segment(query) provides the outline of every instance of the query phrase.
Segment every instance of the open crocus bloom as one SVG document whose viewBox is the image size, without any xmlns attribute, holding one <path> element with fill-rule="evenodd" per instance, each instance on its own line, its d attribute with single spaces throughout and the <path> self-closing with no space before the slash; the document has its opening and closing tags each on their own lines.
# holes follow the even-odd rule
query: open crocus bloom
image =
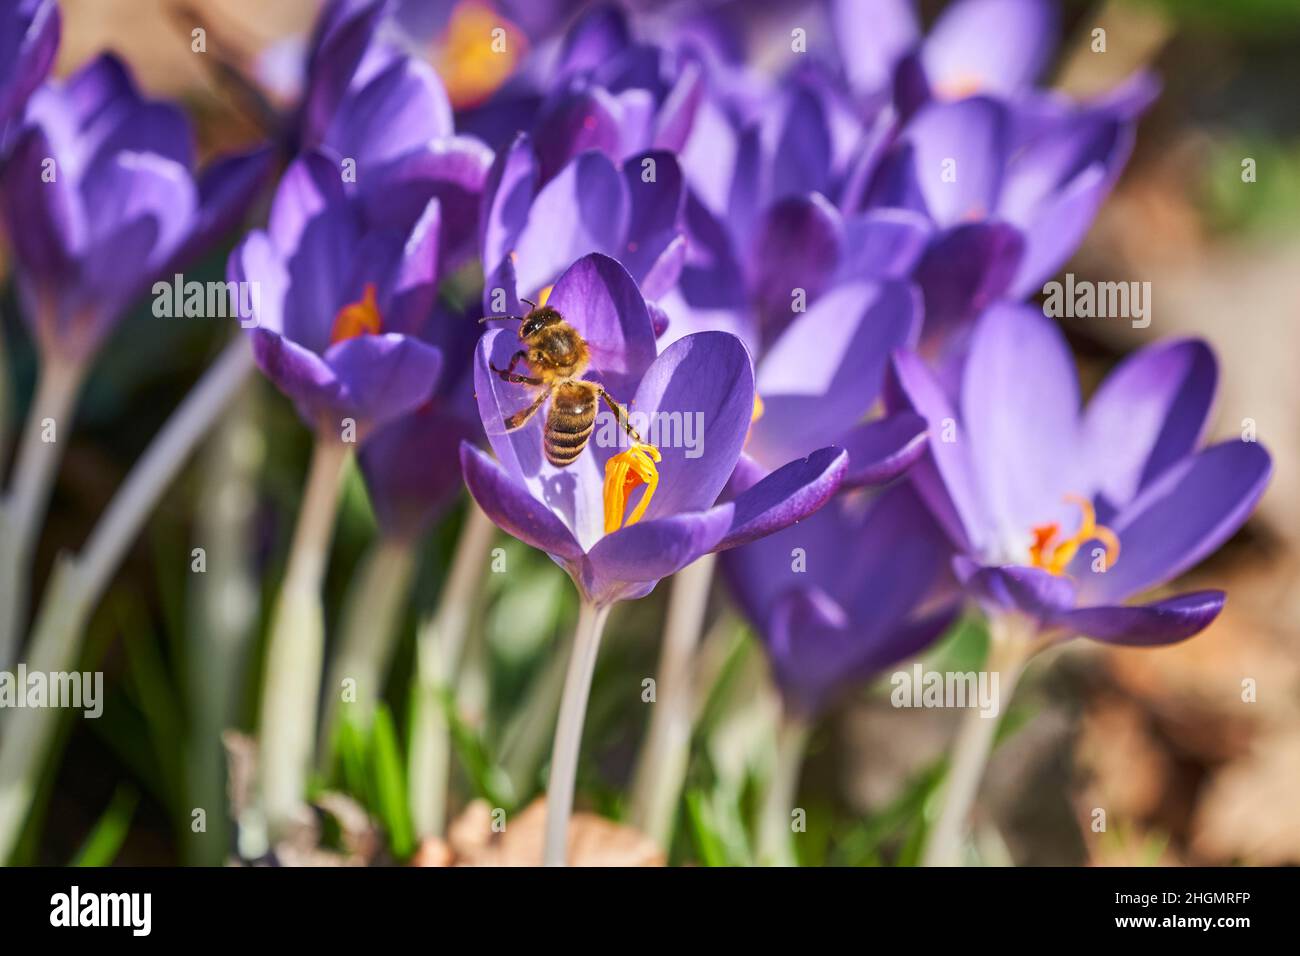
<svg viewBox="0 0 1300 956">
<path fill-rule="evenodd" d="M 6 123 L 21 113 L 28 97 L 44 80 L 54 61 L 59 42 L 60 28 L 59 10 L 55 0 L 5 0 L 0 5 L 0 148 L 4 144 Z"/>
<path fill-rule="evenodd" d="M 430 200 L 409 229 L 396 228 L 390 220 L 373 218 L 365 203 L 345 190 L 336 162 L 315 152 L 296 160 L 284 175 L 274 200 L 267 231 L 254 231 L 231 255 L 230 278 L 255 284 L 259 292 L 252 337 L 255 359 L 266 376 L 291 399 L 308 425 L 337 434 L 352 419 L 359 442 L 370 430 L 415 409 L 432 395 L 442 364 L 439 350 L 416 337 L 431 316 L 436 295 L 440 209 L 437 199 Z"/>
<path fill-rule="evenodd" d="M 121 61 L 105 53 L 61 83 L 45 85 L 32 96 L 0 183 L 3 212 L 12 242 L 28 319 L 43 348 L 81 359 L 93 353 L 130 306 L 157 279 L 188 264 L 239 221 L 270 171 L 271 152 L 265 149 L 217 161 L 195 180 L 193 135 L 185 115 L 173 105 L 142 99 Z"/>
<path fill-rule="evenodd" d="M 1201 343 L 1181 342 L 1141 350 L 1111 374 L 1082 412 L 1075 368 L 1063 337 L 1054 323 L 1032 308 L 1002 305 L 983 314 L 974 327 L 956 408 L 928 369 L 912 354 L 895 357 L 895 398 L 928 418 L 933 437 L 927 453 L 908 475 L 958 549 L 955 570 L 969 591 L 994 612 L 1018 612 L 1044 632 L 1085 636 L 1121 644 L 1152 645 L 1183 640 L 1209 625 L 1224 604 L 1223 592 L 1204 591 L 1133 607 L 1123 601 L 1177 577 L 1216 549 L 1246 520 L 1267 484 L 1272 465 L 1268 453 L 1255 442 L 1229 441 L 1197 451 L 1215 381 L 1212 358 Z"/>
<path fill-rule="evenodd" d="M 642 441 L 631 444 L 612 412 L 601 411 L 584 451 L 567 467 L 553 467 L 543 454 L 545 407 L 523 427 L 507 433 L 503 421 L 532 403 L 538 390 L 503 381 L 488 365 L 505 368 L 520 344 L 513 330 L 492 330 L 483 337 L 475 365 L 477 395 L 484 426 L 499 463 L 466 443 L 461 451 L 466 483 L 491 520 L 519 539 L 550 554 L 569 573 L 586 599 L 599 605 L 644 596 L 658 582 L 708 552 L 742 544 L 801 519 L 825 502 L 838 486 L 847 467 L 844 452 L 828 447 L 780 469 L 726 504 L 715 504 L 737 464 L 754 409 L 753 374 L 748 354 L 738 338 L 718 331 L 681 338 L 657 357 L 654 333 L 644 299 L 622 265 L 597 253 L 578 261 L 561 276 L 548 300 L 587 341 L 592 359 L 586 379 L 600 382 L 627 410 Z"/>
<path fill-rule="evenodd" d="M 820 510 L 799 523 L 746 546 L 726 553 L 720 560 L 729 589 L 760 636 L 787 706 L 806 716 L 822 710 L 839 693 L 865 681 L 886 668 L 919 652 L 945 631 L 957 612 L 953 602 L 924 607 L 950 579 L 946 572 L 952 549 L 910 486 L 900 483 L 876 497 L 865 494 L 840 495 Z"/>
</svg>

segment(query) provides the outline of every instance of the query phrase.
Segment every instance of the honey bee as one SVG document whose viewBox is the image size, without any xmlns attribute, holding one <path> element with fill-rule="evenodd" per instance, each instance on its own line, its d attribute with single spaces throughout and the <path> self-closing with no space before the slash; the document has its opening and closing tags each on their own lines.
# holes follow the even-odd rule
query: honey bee
<svg viewBox="0 0 1300 956">
<path fill-rule="evenodd" d="M 590 364 L 589 347 L 579 332 L 565 320 L 558 310 L 548 305 L 539 306 L 525 298 L 531 308 L 524 317 L 507 317 L 521 322 L 517 336 L 524 347 L 513 354 L 506 368 L 499 368 L 489 362 L 491 370 L 507 382 L 535 387 L 541 390 L 530 405 L 505 418 L 506 432 L 517 430 L 529 422 L 549 397 L 551 401 L 544 427 L 544 453 L 551 464 L 560 468 L 570 465 L 579 457 L 586 446 L 594 426 L 598 398 L 606 403 L 633 442 L 640 444 L 641 438 L 629 422 L 627 410 L 609 394 L 601 383 L 581 378 Z M 522 361 L 527 367 L 528 375 L 516 373 L 515 369 Z"/>
</svg>

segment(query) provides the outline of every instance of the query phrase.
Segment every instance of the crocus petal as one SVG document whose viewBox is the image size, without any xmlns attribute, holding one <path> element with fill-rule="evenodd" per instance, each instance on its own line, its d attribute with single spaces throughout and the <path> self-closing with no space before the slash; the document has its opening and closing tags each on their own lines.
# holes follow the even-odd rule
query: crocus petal
<svg viewBox="0 0 1300 956">
<path fill-rule="evenodd" d="M 1132 499 L 1143 486 L 1180 459 L 1194 451 L 1205 430 L 1217 383 L 1217 366 L 1212 350 L 1200 340 L 1184 340 L 1164 343 L 1142 349 L 1125 360 L 1106 378 L 1089 402 L 1082 423 L 1083 457 L 1092 471 L 1096 489 L 1117 509 Z"/>
<path fill-rule="evenodd" d="M 702 332 L 674 341 L 648 368 L 630 405 L 635 425 L 640 415 L 647 415 L 653 430 L 650 436 L 642 429 L 642 438 L 658 446 L 663 458 L 659 464 L 660 484 L 645 516 L 650 519 L 686 512 L 701 512 L 713 505 L 733 472 L 751 422 L 754 403 L 754 380 L 749 354 L 738 338 L 723 332 Z"/>
<path fill-rule="evenodd" d="M 804 518 L 823 506 L 841 485 L 847 470 L 848 457 L 844 451 L 834 448 L 824 448 L 803 459 L 791 462 L 762 479 L 735 498 L 732 522 L 725 537 L 717 546 L 718 551 L 733 548 L 780 530 Z"/>
<path fill-rule="evenodd" d="M 940 226 L 950 226 L 987 217 L 996 207 L 1007 155 L 1007 119 L 1005 107 L 991 99 L 978 97 L 954 103 L 933 102 L 919 112 L 903 133 L 902 142 L 911 146 L 917 185 L 925 199 L 927 209 Z"/>
<path fill-rule="evenodd" d="M 321 153 L 309 153 L 300 157 L 290 164 L 281 178 L 269 213 L 268 232 L 278 248 L 286 253 L 298 248 L 310 223 L 328 209 L 343 206 L 346 201 L 340 173 L 331 160 Z"/>
<path fill-rule="evenodd" d="M 330 5 L 314 39 L 307 100 L 304 106 L 304 139 L 309 147 L 320 145 L 342 101 L 380 21 L 385 5 L 381 0 L 368 0 L 363 3 Z"/>
<path fill-rule="evenodd" d="M 1079 394 L 1075 367 L 1065 339 L 1053 321 L 1029 306 L 998 306 L 983 314 L 974 330 L 962 383 L 962 419 L 969 437 L 971 461 L 996 531 L 999 557 L 1009 563 L 1021 560 L 1033 526 L 1054 521 L 1071 528 L 1078 511 L 1062 499 L 1065 495 L 1082 491 L 1069 485 L 1077 474 Z"/>
<path fill-rule="evenodd" d="M 359 431 L 379 426 L 412 411 L 432 395 L 442 367 L 442 356 L 438 350 L 416 338 L 395 334 L 356 336 L 333 345 L 323 356 L 345 388 L 345 404 L 339 412 L 357 418 Z"/>
<path fill-rule="evenodd" d="M 472 440 L 478 428 L 436 398 L 410 414 L 379 428 L 366 442 L 358 458 L 377 520 L 385 534 L 417 540 L 455 499 L 463 481 L 459 449 L 462 441 Z"/>
<path fill-rule="evenodd" d="M 985 606 L 1000 611 L 1016 611 L 1045 624 L 1074 607 L 1077 587 L 1069 576 L 1054 575 L 1044 569 L 1015 565 L 981 567 L 964 557 L 959 556 L 953 559 L 954 571 L 965 589 Z"/>
<path fill-rule="evenodd" d="M 925 451 L 927 442 L 927 423 L 921 416 L 908 412 L 899 412 L 875 421 L 858 426 L 843 436 L 840 443 L 849 456 L 849 465 L 844 481 L 846 487 L 859 487 L 884 484 L 899 476 L 919 460 Z"/>
<path fill-rule="evenodd" d="M 831 168 L 831 135 L 825 109 L 820 98 L 810 89 L 798 88 L 786 99 L 773 150 L 769 198 L 773 200 L 829 191 Z"/>
<path fill-rule="evenodd" d="M 631 42 L 630 30 L 626 15 L 616 5 L 598 5 L 587 11 L 576 21 L 566 34 L 556 68 L 560 76 L 583 72 L 596 68 L 627 48 Z"/>
<path fill-rule="evenodd" d="M 814 194 L 809 196 L 788 198 L 775 203 L 763 217 L 753 248 L 750 273 L 754 278 L 755 296 L 765 320 L 770 322 L 774 332 L 784 328 L 794 316 L 797 292 L 802 289 L 804 302 L 811 302 L 825 290 L 837 269 L 842 245 L 842 221 L 840 215 L 824 197 Z"/>
<path fill-rule="evenodd" d="M 623 108 L 605 88 L 592 89 L 566 95 L 548 109 L 538 121 L 534 139 L 538 155 L 541 180 L 545 183 L 558 174 L 566 165 L 586 151 L 599 151 L 611 160 L 621 159 L 622 132 L 619 118 Z"/>
<path fill-rule="evenodd" d="M 923 291 L 925 301 L 926 337 L 931 337 L 950 332 L 953 326 L 965 323 L 1004 296 L 1017 274 L 1025 253 L 1025 238 L 1016 227 L 1000 222 L 981 222 L 959 226 L 946 232 L 930 243 L 915 271 L 914 278 Z"/>
<path fill-rule="evenodd" d="M 438 139 L 406 153 L 383 166 L 382 171 L 360 179 L 360 195 L 370 228 L 389 228 L 401 231 L 410 229 L 414 219 L 432 198 L 439 201 L 442 213 L 439 241 L 439 268 L 445 274 L 456 269 L 476 253 L 478 238 L 478 218 L 483 192 L 494 155 L 485 144 L 471 137 L 455 136 Z"/>
<path fill-rule="evenodd" d="M 1043 70 L 1060 39 L 1057 6 L 1049 0 L 959 0 L 947 8 L 933 26 L 923 45 L 923 62 L 934 85 L 954 97 L 982 91 L 997 94 L 1011 94 L 1031 85 Z"/>
<path fill-rule="evenodd" d="M 920 39 L 920 29 L 913 0 L 881 0 L 865 5 L 857 0 L 834 0 L 832 7 L 835 40 L 850 83 L 861 94 L 877 93 L 889 87 L 894 63 Z"/>
<path fill-rule="evenodd" d="M 653 138 L 653 147 L 680 154 L 689 139 L 707 88 L 703 67 L 697 62 L 691 61 L 683 65 L 675 83 L 660 108 L 656 117 Z"/>
<path fill-rule="evenodd" d="M 1147 605 L 1090 607 L 1077 609 L 1058 616 L 1054 623 L 1069 634 L 1083 635 L 1108 643 L 1130 646 L 1157 646 L 1175 643 L 1197 634 L 1212 623 L 1221 611 L 1227 596 L 1221 591 L 1208 590 L 1181 595 Z"/>
<path fill-rule="evenodd" d="M 509 476 L 501 466 L 467 441 L 460 445 L 460 458 L 467 487 L 477 503 L 496 525 L 523 542 L 561 559 L 576 562 L 583 557 L 582 549 L 562 521 L 549 509 Z"/>
<path fill-rule="evenodd" d="M 630 583 L 651 583 L 675 573 L 705 554 L 715 549 L 732 522 L 730 506 L 722 506 L 702 513 L 681 514 L 655 519 L 644 520 L 602 537 L 589 552 L 583 570 L 584 588 L 591 599 L 609 600 L 620 593 L 619 585 Z"/>
<path fill-rule="evenodd" d="M 808 311 L 797 317 L 767 351 L 758 369 L 756 385 L 765 410 L 752 429 L 749 452 L 771 468 L 836 441 L 864 418 L 878 398 L 891 352 L 915 344 L 920 318 L 920 300 L 914 288 L 902 282 L 869 283 L 859 282 L 838 286 L 818 299 Z"/>
<path fill-rule="evenodd" d="M 532 203 L 527 223 L 518 237 L 516 274 L 520 294 L 531 297 L 542 288 L 553 283 L 564 268 L 580 256 L 593 252 L 611 254 L 617 251 L 626 232 L 630 201 L 625 180 L 608 157 L 598 152 L 588 152 L 579 156 L 543 187 Z"/>
<path fill-rule="evenodd" d="M 0 203 L 3 207 L 7 234 L 25 279 L 52 290 L 67 276 L 72 266 L 71 257 L 84 243 L 86 228 L 80 198 L 69 181 L 63 176 L 44 184 L 41 175 L 45 159 L 52 155 L 52 148 L 42 129 L 33 126 L 22 134 L 7 162 L 0 166 Z"/>
<path fill-rule="evenodd" d="M 398 57 L 360 90 L 350 93 L 334 117 L 323 141 L 341 156 L 355 159 L 362 177 L 376 164 L 396 158 L 429 142 L 450 135 L 454 130 L 450 103 L 440 80 L 428 64 L 411 57 Z"/>
<path fill-rule="evenodd" d="M 255 328 L 250 331 L 255 362 L 266 377 L 295 404 L 299 414 L 309 426 L 314 427 L 332 417 L 333 410 L 341 406 L 344 390 L 335 373 L 322 357 L 270 329 Z"/>
<path fill-rule="evenodd" d="M 279 334 L 284 334 L 284 319 L 283 304 L 289 283 L 287 270 L 269 236 L 263 230 L 252 230 L 243 242 L 232 251 L 228 265 L 228 278 L 235 283 L 247 283 L 250 290 L 256 290 L 252 296 L 252 315 L 240 314 L 241 324 L 260 326 L 267 331 Z"/>
<path fill-rule="evenodd" d="M 1114 603 L 1171 579 L 1188 570 L 1220 546 L 1245 522 L 1267 485 L 1272 469 L 1271 458 L 1261 445 L 1254 442 L 1228 441 L 1201 451 L 1168 468 L 1113 519 L 1111 527 L 1121 542 L 1120 558 L 1102 574 L 1079 570 L 1080 555 L 1072 569 L 1084 580 L 1084 603 Z"/>
<path fill-rule="evenodd" d="M 243 219 L 252 203 L 265 185 L 274 168 L 275 156 L 273 148 L 266 147 L 252 151 L 225 157 L 213 163 L 203 174 L 198 182 L 199 200 L 198 216 L 182 246 L 172 258 L 178 269 L 229 232 Z"/>
<path fill-rule="evenodd" d="M 982 547 L 988 536 L 988 521 L 971 460 L 970 441 L 940 382 L 918 356 L 910 352 L 899 352 L 894 354 L 887 394 L 889 408 L 911 410 L 925 418 L 930 436 L 925 453 L 909 472 L 909 479 L 954 544 L 962 551 L 976 551 Z"/>
<path fill-rule="evenodd" d="M 655 359 L 657 348 L 654 330 L 643 298 L 635 283 L 621 264 L 605 255 L 591 254 L 578 259 L 556 281 L 548 303 L 558 309 L 588 343 L 594 376 L 619 396 L 627 396 L 633 385 Z"/>
<path fill-rule="evenodd" d="M 483 209 L 480 228 L 480 249 L 485 267 L 490 270 L 506 259 L 515 246 L 519 236 L 528 220 L 530 207 L 538 186 L 538 170 L 532 143 L 526 134 L 520 133 L 508 148 L 500 151 L 489 174 L 483 197 Z"/>
<path fill-rule="evenodd" d="M 630 274 L 638 278 L 645 276 L 670 243 L 680 236 L 685 197 L 683 175 L 675 156 L 659 150 L 630 157 L 624 165 L 623 171 L 630 207 L 624 243 L 612 252 L 624 263 Z M 647 170 L 653 171 L 653 178 L 647 182 L 645 177 Z M 655 293 L 644 289 L 646 296 L 655 297 Z"/>
<path fill-rule="evenodd" d="M 4 56 L 13 58 L 0 69 L 0 99 L 0 131 L 11 117 L 19 113 L 25 100 L 47 76 L 57 53 L 61 29 L 61 21 L 58 4 L 52 0 L 40 0 L 3 13 L 6 18 L 17 18 L 17 22 L 5 23 L 5 29 L 22 30 L 22 37 L 14 37 L 13 48 L 4 51 Z"/>
<path fill-rule="evenodd" d="M 905 209 L 877 209 L 845 220 L 839 275 L 845 278 L 899 279 L 907 277 L 920 260 L 932 231 L 929 221 L 921 214 Z"/>
<path fill-rule="evenodd" d="M 404 243 L 392 288 L 387 290 L 389 305 L 384 315 L 384 328 L 389 331 L 412 335 L 419 334 L 432 313 L 436 300 L 439 277 L 439 242 L 441 234 L 442 211 L 440 202 L 436 198 L 429 201 Z"/>
</svg>

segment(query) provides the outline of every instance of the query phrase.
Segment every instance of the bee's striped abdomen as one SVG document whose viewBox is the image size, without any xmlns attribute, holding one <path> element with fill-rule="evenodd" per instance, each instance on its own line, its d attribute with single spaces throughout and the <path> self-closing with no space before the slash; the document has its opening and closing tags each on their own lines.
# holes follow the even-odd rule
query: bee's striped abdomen
<svg viewBox="0 0 1300 956">
<path fill-rule="evenodd" d="M 596 415 L 596 396 L 594 388 L 588 383 L 578 382 L 567 382 L 555 388 L 545 426 L 544 435 L 545 454 L 549 462 L 557 467 L 565 467 L 577 459 L 585 447 L 593 429 Z"/>
</svg>

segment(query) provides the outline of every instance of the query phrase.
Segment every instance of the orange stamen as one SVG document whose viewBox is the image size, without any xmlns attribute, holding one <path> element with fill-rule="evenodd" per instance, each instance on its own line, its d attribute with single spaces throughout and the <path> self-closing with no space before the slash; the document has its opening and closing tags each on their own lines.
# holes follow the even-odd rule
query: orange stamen
<svg viewBox="0 0 1300 956">
<path fill-rule="evenodd" d="M 658 486 L 659 474 L 655 464 L 663 459 L 655 446 L 647 444 L 634 444 L 629 448 L 613 456 L 606 462 L 604 488 L 604 528 L 606 534 L 637 523 L 643 516 Z M 645 490 L 635 508 L 624 522 L 624 514 L 630 494 L 640 485 L 645 485 Z"/>
<path fill-rule="evenodd" d="M 496 13 L 490 5 L 482 0 L 462 0 L 453 10 L 445 33 L 440 40 L 434 60 L 453 106 L 457 108 L 471 107 L 484 101 L 511 75 L 526 47 L 526 37 L 515 25 Z"/>
<path fill-rule="evenodd" d="M 374 283 L 367 283 L 361 300 L 344 306 L 337 313 L 331 330 L 330 345 L 362 335 L 379 335 L 382 330 L 382 322 L 376 298 L 376 289 Z"/>
<path fill-rule="evenodd" d="M 1064 500 L 1077 505 L 1081 512 L 1080 524 L 1074 535 L 1068 538 L 1061 538 L 1060 526 L 1056 522 L 1032 527 L 1032 532 L 1034 539 L 1029 548 L 1031 566 L 1046 570 L 1055 575 L 1062 575 L 1083 545 L 1089 541 L 1097 541 L 1104 545 L 1106 552 L 1106 568 L 1112 567 L 1118 558 L 1120 547 L 1118 538 L 1110 528 L 1096 524 L 1095 509 L 1090 501 L 1077 495 L 1066 495 Z"/>
</svg>

